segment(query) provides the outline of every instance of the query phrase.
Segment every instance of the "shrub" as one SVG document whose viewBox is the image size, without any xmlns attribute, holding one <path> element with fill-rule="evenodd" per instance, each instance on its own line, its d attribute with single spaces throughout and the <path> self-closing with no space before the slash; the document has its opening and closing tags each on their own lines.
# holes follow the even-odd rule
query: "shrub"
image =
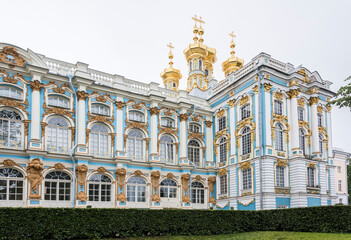
<svg viewBox="0 0 351 240">
<path fill-rule="evenodd" d="M 40 208 L 0 208 L 0 239 L 76 239 L 128 237 L 173 235 L 211 235 L 255 231 L 287 231 L 351 233 L 351 227 L 349 223 L 351 217 L 351 206 L 326 206 L 321 207 L 255 211 L 221 211 L 199 210 L 152 210 L 130 209 L 102 209 Z"/>
</svg>

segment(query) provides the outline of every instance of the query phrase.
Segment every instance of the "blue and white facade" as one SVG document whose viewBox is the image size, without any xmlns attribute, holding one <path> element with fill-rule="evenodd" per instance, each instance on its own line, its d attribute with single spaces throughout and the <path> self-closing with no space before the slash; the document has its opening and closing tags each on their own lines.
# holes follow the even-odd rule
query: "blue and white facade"
<svg viewBox="0 0 351 240">
<path fill-rule="evenodd" d="M 230 209 L 247 210 L 304 207 L 335 204 L 336 200 L 330 114 L 330 109 L 325 105 L 334 94 L 329 88 L 331 82 L 322 79 L 318 73 L 273 59 L 269 54 L 261 53 L 245 65 L 228 74 L 220 83 L 213 79 L 201 78 L 201 85 L 191 85 L 191 92 L 161 88 L 157 82 L 147 84 L 91 69 L 84 63 L 68 63 L 8 44 L 0 44 L 0 207 L 85 207 L 134 208 Z M 211 78 L 212 66 L 203 59 L 208 74 Z M 211 64 L 216 60 L 212 57 Z"/>
</svg>

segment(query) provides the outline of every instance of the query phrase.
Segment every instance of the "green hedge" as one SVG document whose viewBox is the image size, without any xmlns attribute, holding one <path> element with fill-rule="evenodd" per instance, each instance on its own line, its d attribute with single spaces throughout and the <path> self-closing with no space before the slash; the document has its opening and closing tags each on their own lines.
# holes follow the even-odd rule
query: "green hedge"
<svg viewBox="0 0 351 240">
<path fill-rule="evenodd" d="M 260 231 L 284 231 L 317 232 L 351 233 L 351 206 L 328 206 L 322 207 L 253 211 L 222 211 L 200 210 L 149 210 L 127 209 L 73 209 L 25 208 L 0 208 L 0 239 L 72 239 L 105 238 L 174 235 L 204 235 L 227 234 L 239 232 Z"/>
</svg>

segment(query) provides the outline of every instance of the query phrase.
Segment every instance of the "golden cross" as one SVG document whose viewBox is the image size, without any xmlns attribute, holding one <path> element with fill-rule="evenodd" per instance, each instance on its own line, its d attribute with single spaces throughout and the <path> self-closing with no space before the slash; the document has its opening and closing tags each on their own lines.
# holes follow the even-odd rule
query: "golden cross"
<svg viewBox="0 0 351 240">
<path fill-rule="evenodd" d="M 202 19 L 202 17 L 199 17 L 198 23 L 199 21 L 200 25 L 200 26 L 205 23 Z"/>
<path fill-rule="evenodd" d="M 235 39 L 236 35 L 234 35 L 233 31 L 228 35 L 232 37 L 232 41 L 234 41 L 234 37 Z"/>
<path fill-rule="evenodd" d="M 196 25 L 199 20 L 196 15 L 193 17 L 192 18 L 195 22 L 195 27 Z"/>
<path fill-rule="evenodd" d="M 171 52 L 173 48 L 174 48 L 171 43 L 170 43 L 166 46 L 170 48 L 170 50 Z"/>
</svg>

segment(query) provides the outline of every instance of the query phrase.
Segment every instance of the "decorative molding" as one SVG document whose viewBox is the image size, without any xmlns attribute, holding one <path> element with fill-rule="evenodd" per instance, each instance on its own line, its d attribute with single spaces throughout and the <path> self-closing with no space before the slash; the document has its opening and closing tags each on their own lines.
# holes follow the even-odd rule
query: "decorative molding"
<svg viewBox="0 0 351 240">
<path fill-rule="evenodd" d="M 126 170 L 123 168 L 119 169 L 118 168 L 116 172 L 117 180 L 117 201 L 119 201 L 123 203 L 126 201 L 126 197 L 124 188 L 125 184 L 125 182 Z"/>
<path fill-rule="evenodd" d="M 316 164 L 314 162 L 310 161 L 307 165 L 307 167 L 316 168 Z"/>
<path fill-rule="evenodd" d="M 217 173 L 218 176 L 221 176 L 227 174 L 227 170 L 225 168 L 221 168 Z"/>
<path fill-rule="evenodd" d="M 2 77 L 4 82 L 12 84 L 17 84 L 18 82 L 19 81 L 15 78 L 19 78 L 21 79 L 26 83 L 30 82 L 25 79 L 24 78 L 21 74 L 13 74 L 13 77 L 9 76 L 9 73 L 4 70 L 0 70 L 0 73 L 4 74 L 5 76 Z"/>
<path fill-rule="evenodd" d="M 254 86 L 252 89 L 256 95 L 257 93 L 258 95 L 258 85 Z M 257 75 L 256 77 L 258 78 Z"/>
<path fill-rule="evenodd" d="M 23 125 L 24 123 L 24 135 L 28 137 L 29 133 L 29 123 L 32 121 L 30 120 L 25 119 L 23 120 L 22 121 Z"/>
<path fill-rule="evenodd" d="M 149 109 L 151 116 L 156 115 L 160 112 L 158 111 L 160 111 L 158 107 L 153 107 Z"/>
<path fill-rule="evenodd" d="M 34 91 L 39 91 L 39 92 L 44 88 L 44 84 L 42 83 L 38 80 L 35 80 L 30 82 L 30 86 L 33 92 Z"/>
<path fill-rule="evenodd" d="M 212 121 L 205 121 L 206 127 L 210 128 L 212 125 Z"/>
<path fill-rule="evenodd" d="M 221 118 L 223 115 L 224 117 L 225 111 L 223 108 L 219 110 L 216 115 L 218 117 L 216 118 Z"/>
<path fill-rule="evenodd" d="M 124 106 L 126 105 L 125 102 L 120 101 L 116 101 L 115 104 L 116 105 L 118 110 L 123 110 Z"/>
<path fill-rule="evenodd" d="M 273 86 L 272 85 L 268 83 L 264 83 L 264 86 L 265 92 L 268 92 L 268 94 Z"/>
<path fill-rule="evenodd" d="M 28 117 L 29 113 L 26 109 L 27 108 L 29 104 L 27 99 L 23 102 L 18 102 L 14 100 L 10 99 L 0 99 L 0 105 L 4 105 L 5 106 L 17 108 L 21 110 L 27 114 Z"/>
<path fill-rule="evenodd" d="M 290 89 L 287 93 L 290 99 L 293 98 L 297 98 L 300 92 L 299 89 Z"/>
<path fill-rule="evenodd" d="M 159 203 L 161 201 L 160 197 L 158 193 L 159 183 L 160 176 L 161 176 L 159 171 L 154 171 L 156 172 L 152 172 L 151 175 L 152 192 L 153 193 L 152 198 L 151 200 L 157 203 Z"/>
<path fill-rule="evenodd" d="M 174 174 L 172 173 L 167 173 L 166 177 L 171 179 L 175 178 Z"/>
<path fill-rule="evenodd" d="M 114 130 L 114 124 L 113 126 L 114 117 L 111 118 L 99 115 L 92 115 L 89 110 L 87 114 L 88 117 L 88 120 L 86 124 L 87 127 L 88 125 L 88 124 L 95 121 L 100 122 L 106 123 L 106 124 L 110 125 L 113 130 Z"/>
<path fill-rule="evenodd" d="M 319 102 L 319 98 L 317 97 L 310 97 L 309 101 L 309 105 L 311 106 L 317 104 Z"/>
<path fill-rule="evenodd" d="M 185 203 L 189 204 L 191 200 L 190 201 L 189 194 L 190 179 L 190 175 L 188 172 L 187 174 L 183 174 L 181 175 L 182 191 L 183 189 L 182 194 L 182 202 L 187 202 Z"/>
<path fill-rule="evenodd" d="M 180 121 L 186 121 L 188 119 L 189 115 L 185 113 L 184 114 L 180 114 L 179 117 Z"/>
<path fill-rule="evenodd" d="M 45 122 L 42 122 L 40 123 L 41 127 L 41 137 L 44 138 L 45 134 L 45 130 L 47 125 L 49 124 Z"/>
<path fill-rule="evenodd" d="M 239 106 L 242 106 L 246 104 L 249 100 L 249 96 L 245 95 L 247 96 L 244 96 L 240 99 L 239 104 Z"/>
<path fill-rule="evenodd" d="M 322 114 L 324 109 L 323 108 L 322 106 L 317 106 L 317 112 L 320 114 Z"/>
<path fill-rule="evenodd" d="M 17 52 L 16 48 L 7 46 L 5 48 L 4 46 L 2 50 L 0 53 L 0 61 L 3 62 L 10 64 L 10 68 L 14 68 L 12 67 L 17 66 L 23 67 L 26 63 L 26 60 L 20 56 Z M 12 59 L 10 59 L 9 60 L 8 55 L 12 56 Z"/>
<path fill-rule="evenodd" d="M 82 100 L 85 101 L 86 99 L 89 95 L 90 94 L 84 91 L 78 91 L 76 92 L 77 94 L 78 101 Z"/>
<path fill-rule="evenodd" d="M 209 203 L 216 204 L 216 201 L 214 195 L 214 188 L 216 180 L 216 177 L 215 176 L 211 176 L 209 177 L 208 178 L 209 194 Z"/>
<path fill-rule="evenodd" d="M 88 197 L 84 191 L 80 191 L 77 195 L 77 199 L 83 203 L 85 203 L 88 198 Z"/>
<path fill-rule="evenodd" d="M 44 168 L 43 164 L 39 158 L 33 158 L 29 163 L 26 169 L 26 170 L 28 174 L 28 178 L 30 185 L 30 191 L 29 198 L 32 199 L 41 199 L 41 197 L 39 193 L 39 187 L 41 184 L 43 179 L 42 172 L 44 169 Z"/>
<path fill-rule="evenodd" d="M 250 162 L 246 161 L 245 162 L 241 162 L 240 165 L 239 169 L 240 167 L 240 170 L 244 170 L 250 168 L 252 166 Z"/>
<path fill-rule="evenodd" d="M 230 108 L 234 107 L 235 105 L 235 99 L 231 99 L 233 100 L 228 101 L 228 104 Z"/>
<path fill-rule="evenodd" d="M 82 165 L 77 165 L 76 170 L 77 177 L 77 181 L 78 187 L 79 185 L 82 189 L 84 187 L 86 180 L 86 176 L 88 172 L 88 167 L 84 164 Z"/>
<path fill-rule="evenodd" d="M 300 97 L 297 101 L 298 106 L 300 107 L 304 107 L 305 105 L 305 101 L 301 98 Z"/>
<path fill-rule="evenodd" d="M 281 101 L 282 99 L 283 101 L 283 93 L 281 92 L 276 92 L 275 91 L 274 96 L 276 99 Z"/>
<path fill-rule="evenodd" d="M 0 164 L 4 165 L 6 167 L 12 167 L 16 166 L 22 168 L 23 170 L 23 167 L 12 160 L 10 159 L 5 159 L 7 160 L 3 160 L 2 164 L 0 161 Z"/>
<path fill-rule="evenodd" d="M 48 107 L 44 101 L 43 107 L 44 113 L 42 114 L 42 118 L 43 118 L 47 115 L 51 114 L 55 114 L 65 116 L 69 118 L 74 122 L 75 121 L 73 117 L 75 113 L 75 110 L 69 111 L 59 107 Z"/>
<path fill-rule="evenodd" d="M 287 160 L 281 159 L 278 158 L 277 161 L 277 166 L 282 167 L 286 167 L 288 165 Z"/>
</svg>

